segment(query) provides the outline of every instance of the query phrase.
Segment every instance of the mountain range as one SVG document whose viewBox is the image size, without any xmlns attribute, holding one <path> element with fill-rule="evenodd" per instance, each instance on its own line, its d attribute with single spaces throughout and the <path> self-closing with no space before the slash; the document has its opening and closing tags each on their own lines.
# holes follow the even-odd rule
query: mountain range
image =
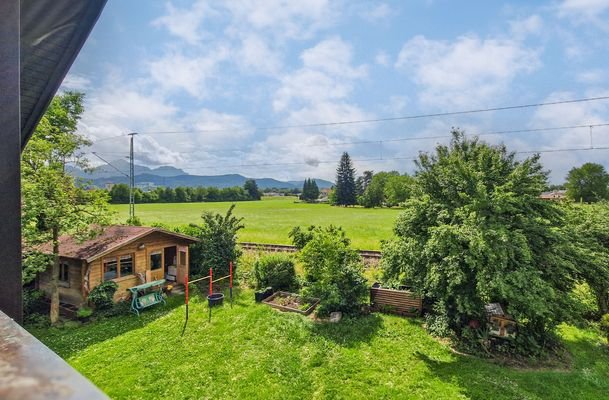
<svg viewBox="0 0 609 400">
<path fill-rule="evenodd" d="M 155 186 L 172 187 L 185 186 L 196 187 L 200 186 L 221 188 L 237 186 L 243 186 L 248 177 L 238 174 L 212 175 L 191 175 L 180 169 L 169 166 L 163 166 L 156 168 L 151 168 L 139 165 L 134 165 L 134 169 L 136 186 Z M 74 176 L 90 181 L 92 185 L 102 188 L 109 184 L 128 183 L 129 162 L 125 160 L 112 161 L 112 166 L 108 165 L 99 166 L 88 172 L 77 168 L 69 167 L 68 171 Z M 250 178 L 255 180 L 260 189 L 272 188 L 283 189 L 301 189 L 304 181 L 281 181 L 271 178 Z M 334 184 L 326 180 L 314 178 L 319 188 L 330 188 Z"/>
</svg>

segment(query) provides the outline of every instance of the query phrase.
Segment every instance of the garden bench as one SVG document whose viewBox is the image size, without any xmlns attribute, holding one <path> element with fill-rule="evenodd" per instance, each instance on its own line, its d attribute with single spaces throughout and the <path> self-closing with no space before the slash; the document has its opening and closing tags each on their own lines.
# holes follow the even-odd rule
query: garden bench
<svg viewBox="0 0 609 400">
<path fill-rule="evenodd" d="M 163 296 L 162 289 L 165 279 L 159 280 L 132 287 L 128 289 L 132 293 L 131 310 L 133 312 L 139 316 L 140 311 L 148 307 L 161 303 L 165 303 L 165 300 Z"/>
</svg>

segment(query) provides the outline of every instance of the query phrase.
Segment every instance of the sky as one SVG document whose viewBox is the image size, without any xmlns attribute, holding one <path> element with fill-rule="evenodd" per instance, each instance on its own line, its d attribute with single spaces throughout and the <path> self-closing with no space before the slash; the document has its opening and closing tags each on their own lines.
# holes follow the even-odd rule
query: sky
<svg viewBox="0 0 609 400">
<path fill-rule="evenodd" d="M 414 157 L 447 141 L 452 127 L 464 129 L 468 134 L 580 126 L 586 127 L 487 135 L 480 138 L 491 143 L 505 143 L 509 150 L 520 152 L 609 146 L 609 126 L 588 126 L 609 123 L 609 100 L 468 114 L 375 122 L 308 126 L 303 125 L 380 119 L 607 96 L 609 92 L 609 0 L 513 1 L 452 1 L 262 0 L 192 1 L 110 0 L 62 85 L 62 90 L 78 90 L 86 93 L 85 111 L 78 129 L 95 143 L 89 148 L 108 160 L 124 159 L 128 154 L 128 132 L 135 132 L 135 163 L 151 167 L 170 165 L 196 175 L 241 174 L 249 177 L 294 180 L 312 177 L 333 180 L 340 155 L 348 151 L 357 170 L 415 172 Z M 608 167 L 609 149 L 541 153 L 552 183 L 561 183 L 570 169 L 585 162 L 598 162 Z"/>
</svg>

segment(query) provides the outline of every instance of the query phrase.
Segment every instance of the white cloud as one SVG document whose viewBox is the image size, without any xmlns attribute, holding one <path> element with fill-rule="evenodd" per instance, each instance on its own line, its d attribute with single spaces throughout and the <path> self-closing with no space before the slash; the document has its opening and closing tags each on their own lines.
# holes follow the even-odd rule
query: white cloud
<svg viewBox="0 0 609 400">
<path fill-rule="evenodd" d="M 542 18 L 538 15 L 535 14 L 528 17 L 521 19 L 510 21 L 510 28 L 513 36 L 517 39 L 523 39 L 530 35 L 534 35 L 538 34 L 542 31 L 543 27 L 543 22 Z"/>
<path fill-rule="evenodd" d="M 171 3 L 166 3 L 166 10 L 167 14 L 155 19 L 151 24 L 156 27 L 165 27 L 170 34 L 184 40 L 190 44 L 195 44 L 200 41 L 203 35 L 200 30 L 200 25 L 206 16 L 215 14 L 212 8 L 204 1 L 196 1 L 191 8 L 177 8 Z"/>
<path fill-rule="evenodd" d="M 153 61 L 149 62 L 150 76 L 160 87 L 169 90 L 183 90 L 192 96 L 200 99 L 209 97 L 210 93 L 209 82 L 217 78 L 220 64 L 228 59 L 230 53 L 227 47 L 221 46 L 211 50 L 207 54 L 190 57 L 179 51 L 171 51 L 161 58 Z"/>
<path fill-rule="evenodd" d="M 515 79 L 518 74 L 531 72 L 541 66 L 537 52 L 527 48 L 518 41 L 506 39 L 481 39 L 474 35 L 458 37 L 454 42 L 430 40 L 422 36 L 417 36 L 405 43 L 399 54 L 396 67 L 410 75 L 415 83 L 421 87 L 420 99 L 423 104 L 439 107 L 464 107 L 485 105 L 496 102 L 496 98 L 506 93 L 510 83 Z"/>
<path fill-rule="evenodd" d="M 302 52 L 301 59 L 303 64 L 302 68 L 281 77 L 281 88 L 276 92 L 273 102 L 273 106 L 276 111 L 285 111 L 294 103 L 298 104 L 307 103 L 311 104 L 321 102 L 334 101 L 345 98 L 352 92 L 354 80 L 365 77 L 368 69 L 363 65 L 357 66 L 352 65 L 352 47 L 340 38 L 333 38 L 322 41 L 313 47 Z"/>
<path fill-rule="evenodd" d="M 390 63 L 390 57 L 385 51 L 381 50 L 379 51 L 378 51 L 375 57 L 375 62 L 379 65 L 384 66 L 388 66 Z"/>
<path fill-rule="evenodd" d="M 597 20 L 605 11 L 609 10 L 609 0 L 564 0 L 558 6 L 558 15 L 562 17 L 580 20 Z"/>
<path fill-rule="evenodd" d="M 272 76 L 278 73 L 282 67 L 282 63 L 279 54 L 270 48 L 267 41 L 263 40 L 259 35 L 251 34 L 243 39 L 241 48 L 239 52 L 240 56 L 239 58 L 242 68 L 247 71 L 251 71 Z"/>
<path fill-rule="evenodd" d="M 576 73 L 576 78 L 578 82 L 586 84 L 597 84 L 601 83 L 605 81 L 607 77 L 607 72 L 602 69 L 592 69 L 584 71 Z"/>
<path fill-rule="evenodd" d="M 392 15 L 393 11 L 389 5 L 385 3 L 375 4 L 369 5 L 359 12 L 359 15 L 363 18 L 371 22 L 377 22 L 386 19 Z"/>
<path fill-rule="evenodd" d="M 61 85 L 61 89 L 66 90 L 85 91 L 90 87 L 91 83 L 90 79 L 84 76 L 72 73 L 69 73 L 64 79 Z"/>
</svg>

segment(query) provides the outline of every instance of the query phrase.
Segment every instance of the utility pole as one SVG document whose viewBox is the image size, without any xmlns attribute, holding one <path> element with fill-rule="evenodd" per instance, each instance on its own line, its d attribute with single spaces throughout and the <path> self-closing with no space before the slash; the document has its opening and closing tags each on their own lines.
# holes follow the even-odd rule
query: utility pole
<svg viewBox="0 0 609 400">
<path fill-rule="evenodd" d="M 134 151 L 133 147 L 134 141 L 134 136 L 138 133 L 133 132 L 128 134 L 130 137 L 130 167 L 129 180 L 130 178 L 129 187 L 130 188 L 129 195 L 129 219 L 132 220 L 135 216 L 134 188 L 135 187 L 134 166 Z"/>
</svg>

